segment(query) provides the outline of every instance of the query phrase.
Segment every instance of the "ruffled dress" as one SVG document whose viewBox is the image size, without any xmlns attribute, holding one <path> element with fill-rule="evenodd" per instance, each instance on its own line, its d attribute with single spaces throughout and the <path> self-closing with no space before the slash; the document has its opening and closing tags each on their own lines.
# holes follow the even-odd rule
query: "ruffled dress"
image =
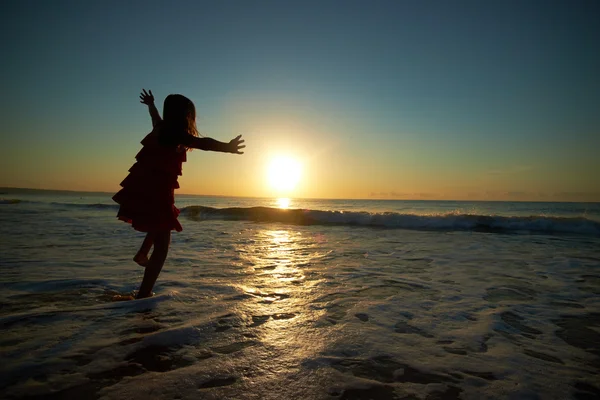
<svg viewBox="0 0 600 400">
<path fill-rule="evenodd" d="M 161 135 L 160 124 L 140 142 L 143 146 L 136 156 L 136 162 L 129 170 L 129 174 L 120 184 L 122 189 L 113 196 L 113 200 L 120 205 L 116 218 L 131 224 L 134 229 L 141 232 L 149 232 L 169 230 L 182 231 L 182 227 L 177 218 L 180 212 L 174 203 L 174 190 L 179 188 L 178 176 L 182 175 L 182 163 L 186 161 L 186 148 L 175 143 L 167 143 Z"/>
</svg>

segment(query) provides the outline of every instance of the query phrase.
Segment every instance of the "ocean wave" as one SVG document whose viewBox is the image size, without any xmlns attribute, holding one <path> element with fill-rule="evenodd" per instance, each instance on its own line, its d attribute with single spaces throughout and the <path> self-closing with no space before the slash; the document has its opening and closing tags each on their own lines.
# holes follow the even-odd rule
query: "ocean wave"
<svg viewBox="0 0 600 400">
<path fill-rule="evenodd" d="M 56 202 L 48 202 L 36 200 L 9 199 L 8 199 L 0 199 L 0 204 L 28 204 L 49 205 L 57 207 L 61 207 L 87 209 L 111 209 L 118 210 L 119 206 L 118 204 L 92 203 L 78 203 Z"/>
<path fill-rule="evenodd" d="M 56 206 L 69 207 L 89 209 L 111 209 L 118 210 L 120 205 L 116 204 L 92 203 L 65 203 L 53 202 L 49 204 Z"/>
<path fill-rule="evenodd" d="M 512 216 L 461 214 L 454 213 L 430 215 L 425 215 L 389 212 L 381 213 L 288 209 L 264 207 L 234 208 L 216 208 L 201 206 L 189 206 L 182 208 L 182 215 L 193 220 L 208 220 L 213 219 L 236 220 L 243 220 L 259 222 L 277 222 L 298 225 L 325 225 L 358 226 L 378 228 L 425 230 L 498 232 L 531 232 L 552 234 L 557 233 L 567 233 L 600 236 L 600 223 L 583 217 L 563 217 L 536 215 L 530 216 Z"/>
<path fill-rule="evenodd" d="M 22 200 L 18 199 L 0 199 L 0 204 L 18 204 L 22 202 Z"/>
</svg>

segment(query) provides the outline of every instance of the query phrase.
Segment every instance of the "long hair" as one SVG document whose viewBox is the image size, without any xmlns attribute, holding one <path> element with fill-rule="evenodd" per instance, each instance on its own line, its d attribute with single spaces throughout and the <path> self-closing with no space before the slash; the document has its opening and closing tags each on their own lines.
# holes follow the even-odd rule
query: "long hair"
<svg viewBox="0 0 600 400">
<path fill-rule="evenodd" d="M 185 96 L 178 94 L 171 94 L 166 97 L 163 106 L 163 120 L 167 128 L 167 130 L 171 135 L 184 132 L 191 135 L 198 137 L 200 136 L 196 126 L 196 111 L 193 102 Z"/>
</svg>

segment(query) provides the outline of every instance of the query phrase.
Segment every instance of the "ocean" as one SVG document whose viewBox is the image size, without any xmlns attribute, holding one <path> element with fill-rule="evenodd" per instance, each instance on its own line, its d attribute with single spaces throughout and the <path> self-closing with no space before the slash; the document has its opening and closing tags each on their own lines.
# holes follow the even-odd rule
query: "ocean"
<svg viewBox="0 0 600 400">
<path fill-rule="evenodd" d="M 144 236 L 115 218 L 118 207 L 111 200 L 111 194 L 1 189 L 0 214 L 0 352 L 0 397 L 4 399 L 564 399 L 600 399 L 600 203 L 568 203 L 266 199 L 177 195 L 183 232 L 173 234 L 171 251 L 150 299 L 115 302 L 112 297 L 137 290 L 144 269 L 131 261 Z"/>
</svg>

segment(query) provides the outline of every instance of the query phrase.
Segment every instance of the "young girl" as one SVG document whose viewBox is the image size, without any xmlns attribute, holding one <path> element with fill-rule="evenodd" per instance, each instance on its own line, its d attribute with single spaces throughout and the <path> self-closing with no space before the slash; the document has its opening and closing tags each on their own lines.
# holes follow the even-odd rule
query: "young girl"
<svg viewBox="0 0 600 400">
<path fill-rule="evenodd" d="M 164 120 L 160 116 L 154 104 L 152 91 L 146 92 L 144 88 L 140 98 L 142 103 L 148 106 L 154 129 L 141 142 L 143 147 L 136 156 L 136 162 L 129 170 L 129 174 L 121 183 L 122 189 L 112 197 L 120 206 L 117 216 L 120 220 L 131 223 L 133 228 L 147 234 L 139 250 L 133 260 L 146 268 L 137 298 L 151 297 L 153 287 L 162 268 L 168 252 L 172 230 L 181 231 L 182 227 L 177 219 L 179 211 L 174 204 L 174 190 L 179 188 L 178 176 L 182 174 L 182 163 L 186 161 L 186 151 L 191 148 L 238 154 L 244 154 L 240 150 L 245 147 L 241 134 L 227 143 L 218 141 L 211 138 L 199 137 L 195 121 L 196 116 L 194 104 L 187 98 L 178 94 L 168 95 L 164 102 L 163 112 Z M 148 255 L 152 245 L 154 250 L 149 260 Z"/>
</svg>

